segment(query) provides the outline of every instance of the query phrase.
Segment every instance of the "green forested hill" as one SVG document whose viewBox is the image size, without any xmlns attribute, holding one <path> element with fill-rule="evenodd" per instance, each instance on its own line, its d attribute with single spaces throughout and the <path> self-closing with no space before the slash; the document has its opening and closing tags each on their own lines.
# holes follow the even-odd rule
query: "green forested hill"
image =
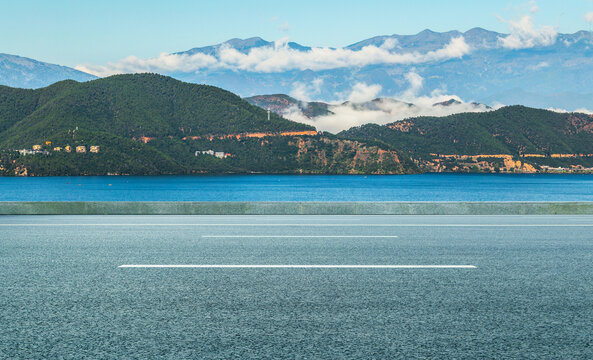
<svg viewBox="0 0 593 360">
<path fill-rule="evenodd" d="M 151 74 L 113 76 L 84 83 L 64 81 L 42 89 L 29 90 L 0 87 L 0 175 L 101 175 L 110 173 L 138 175 L 212 173 L 412 173 L 422 171 L 543 171 L 552 167 L 578 171 L 593 171 L 593 137 L 593 116 L 576 113 L 561 113 L 518 106 L 505 107 L 491 112 L 458 114 L 445 117 L 422 117 L 409 119 L 382 126 L 369 124 L 342 132 L 337 137 L 326 134 L 316 134 L 311 126 L 290 121 L 272 113 L 269 121 L 267 112 L 224 90 L 210 86 L 183 83 L 168 77 Z M 15 150 L 32 148 L 41 144 L 42 150 L 33 154 L 20 154 Z M 506 160 L 500 157 L 474 159 L 461 156 L 508 154 Z M 75 153 L 75 146 L 86 146 L 87 153 Z M 90 146 L 99 146 L 99 153 L 90 153 Z M 203 151 L 219 152 L 221 158 L 216 157 Z M 523 154 L 540 154 L 540 157 L 524 157 Z M 72 152 L 63 151 L 65 146 L 71 146 Z M 569 157 L 564 154 L 586 154 Z M 293 133 L 310 131 L 306 135 Z M 243 134 L 240 138 L 227 136 Z"/>
<path fill-rule="evenodd" d="M 343 139 L 355 139 L 365 141 L 375 141 L 413 159 L 423 171 L 436 172 L 538 172 L 589 173 L 593 172 L 593 116 L 580 113 L 562 113 L 519 106 L 509 106 L 491 112 L 458 114 L 444 117 L 421 117 L 404 120 L 382 126 L 369 124 L 344 131 L 337 135 Z"/>
<path fill-rule="evenodd" d="M 40 90 L 25 90 L 0 87 L 0 144 L 11 146 L 24 146 L 31 142 L 40 142 L 51 137 L 61 137 L 77 127 L 82 130 L 112 133 L 127 138 L 138 137 L 172 136 L 177 137 L 244 132 L 302 130 L 311 130 L 310 126 L 289 121 L 273 114 L 270 122 L 265 111 L 249 104 L 236 95 L 216 87 L 184 83 L 165 76 L 150 74 L 135 74 L 114 76 L 84 83 L 65 81 Z"/>
<path fill-rule="evenodd" d="M 545 154 L 561 153 L 566 154 L 584 153 L 593 155 L 593 116 L 576 113 L 562 113 L 519 106 L 509 106 L 490 112 L 457 114 L 444 117 L 424 117 L 414 118 L 382 126 L 369 124 L 343 131 L 338 136 L 345 138 L 376 140 L 419 157 L 430 153 L 466 155 L 485 154 L 504 154 L 517 155 L 526 153 Z"/>
<path fill-rule="evenodd" d="M 42 175 L 169 174 L 256 172 L 283 173 L 356 173 L 360 172 L 397 173 L 415 171 L 415 167 L 406 163 L 407 159 L 400 160 L 395 152 L 384 152 L 379 147 L 320 136 L 269 136 L 262 139 L 245 137 L 213 141 L 204 139 L 205 135 L 223 136 L 232 134 L 298 132 L 316 130 L 311 126 L 290 121 L 272 113 L 269 121 L 267 111 L 252 105 L 234 94 L 216 87 L 184 83 L 165 76 L 149 74 L 119 75 L 87 82 L 63 81 L 43 89 L 29 90 L 0 87 L 0 175 Z M 222 159 L 209 155 L 194 156 L 195 152 L 209 150 L 230 154 Z M 35 145 L 42 145 L 41 153 L 22 155 L 15 151 L 19 149 L 31 149 Z M 75 146 L 86 146 L 87 153 L 75 153 Z M 90 146 L 100 146 L 99 153 L 89 153 Z M 67 145 L 73 149 L 70 153 L 63 150 Z"/>
</svg>

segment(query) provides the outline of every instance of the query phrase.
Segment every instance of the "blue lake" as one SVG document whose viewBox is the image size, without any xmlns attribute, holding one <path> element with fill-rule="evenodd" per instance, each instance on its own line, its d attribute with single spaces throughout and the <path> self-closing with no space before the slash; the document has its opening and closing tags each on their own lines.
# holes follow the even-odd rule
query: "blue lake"
<svg viewBox="0 0 593 360">
<path fill-rule="evenodd" d="M 101 177 L 80 177 L 0 178 L 0 201 L 593 201 L 593 175 L 511 175 L 477 174 L 425 174 L 401 176 L 333 176 L 329 175 L 311 176 L 283 175 L 194 176 Z"/>
</svg>

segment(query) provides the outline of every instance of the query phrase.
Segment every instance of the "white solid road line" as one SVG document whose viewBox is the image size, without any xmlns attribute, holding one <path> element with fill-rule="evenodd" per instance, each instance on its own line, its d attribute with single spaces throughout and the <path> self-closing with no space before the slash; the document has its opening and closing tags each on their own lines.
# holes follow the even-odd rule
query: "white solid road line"
<svg viewBox="0 0 593 360">
<path fill-rule="evenodd" d="M 398 236 L 392 235 L 203 235 L 200 237 L 207 238 L 398 238 Z"/>
<path fill-rule="evenodd" d="M 474 269 L 477 267 L 473 265 L 320 265 L 316 264 L 308 265 L 245 265 L 234 264 L 228 265 L 206 264 L 192 265 L 194 264 L 184 265 L 160 265 L 156 264 L 152 265 L 120 265 L 119 268 L 314 268 L 359 269 Z"/>
<path fill-rule="evenodd" d="M 208 227 L 231 227 L 229 226 L 238 227 L 487 227 L 579 227 L 593 227 L 593 223 L 585 224 L 449 224 L 380 224 L 367 223 L 363 224 L 353 224 L 349 223 L 341 224 L 292 224 L 288 223 L 282 224 L 226 224 L 222 223 L 186 224 L 162 224 L 148 223 L 144 224 L 132 223 L 113 223 L 109 224 L 101 223 L 94 224 L 84 223 L 79 224 L 73 223 L 66 223 L 62 224 L 54 223 L 39 224 L 17 223 L 3 223 L 0 227 L 46 227 L 69 226 L 86 226 L 90 227 L 94 226 L 109 227 L 107 226 L 119 227 L 156 227 L 160 226 L 167 227 L 197 227 L 201 226 Z"/>
</svg>

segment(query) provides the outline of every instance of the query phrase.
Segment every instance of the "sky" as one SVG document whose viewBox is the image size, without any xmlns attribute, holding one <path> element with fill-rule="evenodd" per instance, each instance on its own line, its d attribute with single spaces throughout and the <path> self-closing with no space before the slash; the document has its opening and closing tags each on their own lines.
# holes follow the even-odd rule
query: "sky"
<svg viewBox="0 0 593 360">
<path fill-rule="evenodd" d="M 73 67 L 80 64 L 102 64 L 119 60 L 130 55 L 145 58 L 153 57 L 165 52 L 183 51 L 191 48 L 216 44 L 232 38 L 244 38 L 258 36 L 270 41 L 287 37 L 291 40 L 309 46 L 342 47 L 376 35 L 415 34 L 427 28 L 436 31 L 460 30 L 465 31 L 475 26 L 504 33 L 509 32 L 507 20 L 517 19 L 530 12 L 538 26 L 553 26 L 559 33 L 571 33 L 581 30 L 592 30 L 593 16 L 588 23 L 585 16 L 593 11 L 593 0 L 484 1 L 470 0 L 385 0 L 352 1 L 348 0 L 285 1 L 253 0 L 248 1 L 222 0 L 213 1 L 183 0 L 2 0 L 0 6 L 0 52 L 28 57 L 39 60 Z"/>
</svg>

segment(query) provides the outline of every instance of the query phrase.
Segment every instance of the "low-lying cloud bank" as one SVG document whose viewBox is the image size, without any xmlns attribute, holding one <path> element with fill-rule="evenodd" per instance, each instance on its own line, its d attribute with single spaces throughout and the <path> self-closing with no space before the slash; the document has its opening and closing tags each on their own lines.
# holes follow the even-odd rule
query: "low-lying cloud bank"
<svg viewBox="0 0 593 360">
<path fill-rule="evenodd" d="M 468 112 L 482 112 L 492 110 L 483 104 L 474 104 L 462 102 L 458 97 L 446 95 L 437 95 L 439 96 L 419 98 L 419 102 L 414 104 L 405 103 L 395 99 L 387 98 L 377 99 L 370 104 L 366 103 L 346 103 L 332 106 L 328 109 L 334 114 L 321 116 L 310 119 L 304 116 L 297 107 L 293 107 L 283 115 L 289 119 L 315 126 L 318 130 L 336 133 L 353 127 L 371 123 L 382 125 L 417 116 L 445 116 L 457 113 Z M 449 105 L 439 105 L 434 103 L 448 101 L 454 99 L 460 102 Z"/>
<path fill-rule="evenodd" d="M 575 111 L 570 111 L 565 109 L 557 108 L 547 108 L 546 110 L 552 111 L 560 113 L 580 113 L 589 115 L 593 115 L 593 111 L 585 108 L 580 108 L 573 110 Z"/>
<path fill-rule="evenodd" d="M 343 48 L 336 49 L 324 47 L 313 48 L 307 51 L 294 50 L 288 46 L 288 39 L 283 39 L 274 43 L 274 45 L 254 48 L 247 53 L 243 53 L 226 44 L 221 45 L 215 55 L 197 53 L 192 55 L 184 54 L 162 54 L 155 58 L 143 59 L 133 56 L 128 57 L 118 62 L 101 65 L 78 65 L 75 69 L 101 77 L 123 73 L 152 72 L 162 73 L 185 72 L 194 72 L 207 69 L 224 69 L 266 73 L 282 72 L 292 70 L 309 70 L 317 71 L 348 67 L 360 67 L 377 64 L 390 64 L 411 65 L 463 57 L 470 52 L 470 47 L 462 36 L 451 39 L 443 48 L 423 53 L 417 52 L 395 52 L 393 41 L 387 41 L 381 46 L 368 45 L 357 51 Z"/>
<path fill-rule="evenodd" d="M 382 90 L 379 85 L 370 85 L 362 83 L 355 84 L 346 102 L 337 102 L 328 108 L 333 114 L 307 118 L 296 105 L 286 111 L 283 116 L 291 120 L 315 126 L 318 130 L 336 133 L 353 127 L 371 123 L 382 125 L 417 116 L 445 116 L 465 112 L 482 112 L 494 110 L 493 108 L 480 104 L 464 102 L 459 96 L 444 93 L 438 90 L 433 91 L 428 95 L 419 96 L 423 86 L 423 78 L 415 72 L 411 72 L 405 75 L 410 87 L 395 98 L 373 98 Z"/>
<path fill-rule="evenodd" d="M 328 110 L 333 113 L 308 119 L 297 106 L 291 107 L 282 115 L 288 119 L 314 126 L 319 130 L 334 133 L 370 123 L 374 124 L 383 125 L 410 118 L 422 116 L 434 116 L 441 117 L 459 113 L 492 111 L 501 108 L 504 104 L 498 104 L 492 107 L 482 104 L 464 101 L 458 96 L 444 93 L 438 90 L 433 91 L 429 95 L 421 96 L 417 95 L 422 90 L 423 80 L 418 74 L 412 72 L 405 75 L 411 87 L 395 98 L 371 98 L 375 91 L 366 91 L 367 97 L 357 97 L 364 92 L 360 89 L 372 89 L 379 85 L 369 85 L 362 83 L 356 84 L 346 102 L 337 102 L 329 106 Z M 562 113 L 583 113 L 593 116 L 593 111 L 585 108 L 570 110 L 558 108 L 550 108 L 546 110 Z M 361 101 L 351 101 L 355 99 Z"/>
</svg>

